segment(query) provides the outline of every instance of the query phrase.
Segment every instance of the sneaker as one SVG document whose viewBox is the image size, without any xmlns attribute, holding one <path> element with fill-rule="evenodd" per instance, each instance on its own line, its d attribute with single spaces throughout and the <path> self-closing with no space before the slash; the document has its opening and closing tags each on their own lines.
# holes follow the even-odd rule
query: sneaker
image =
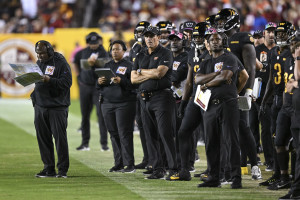
<svg viewBox="0 0 300 200">
<path fill-rule="evenodd" d="M 56 177 L 56 172 L 54 171 L 48 171 L 45 169 L 43 169 L 43 170 L 36 174 L 35 177 L 42 178 L 52 177 Z"/>
<path fill-rule="evenodd" d="M 149 176 L 144 179 L 164 179 L 165 174 L 164 170 L 154 170 L 156 171 L 152 171 L 154 172 Z"/>
<path fill-rule="evenodd" d="M 56 176 L 58 178 L 67 178 L 67 173 L 65 172 L 60 172 L 60 170 Z"/>
<path fill-rule="evenodd" d="M 209 177 L 208 174 L 202 174 L 200 177 L 200 181 L 204 181 L 204 182 L 208 180 Z"/>
<path fill-rule="evenodd" d="M 241 189 L 242 187 L 242 183 L 241 178 L 235 178 L 232 180 L 231 189 Z"/>
<path fill-rule="evenodd" d="M 262 179 L 261 171 L 259 167 L 257 166 L 253 166 L 251 170 L 252 180 L 257 180 Z"/>
<path fill-rule="evenodd" d="M 143 172 L 144 173 L 142 174 L 147 176 L 153 174 L 153 169 L 151 168 L 150 167 L 147 171 Z"/>
<path fill-rule="evenodd" d="M 200 184 L 199 183 L 197 187 L 199 188 L 206 187 L 221 187 L 221 185 L 219 181 L 207 181 L 209 182 L 205 182 Z"/>
<path fill-rule="evenodd" d="M 165 178 L 165 180 L 166 180 L 170 181 L 172 176 L 178 173 L 178 171 L 176 170 L 168 170 L 168 174 Z"/>
<path fill-rule="evenodd" d="M 181 170 L 180 172 L 175 174 L 170 177 L 170 180 L 173 181 L 190 181 L 191 179 L 191 175 L 189 171 L 187 170 Z"/>
<path fill-rule="evenodd" d="M 192 166 L 189 168 L 189 172 L 195 172 L 196 171 L 194 167 Z"/>
<path fill-rule="evenodd" d="M 265 170 L 266 171 L 273 171 L 273 164 L 267 164 Z"/>
<path fill-rule="evenodd" d="M 102 145 L 101 149 L 102 153 L 104 151 L 109 151 L 110 150 L 108 146 L 106 145 Z"/>
<path fill-rule="evenodd" d="M 222 185 L 232 184 L 232 179 L 228 179 L 228 180 L 225 178 L 224 178 L 220 179 L 221 186 Z"/>
<path fill-rule="evenodd" d="M 208 169 L 204 170 L 206 171 L 199 173 L 201 174 L 194 174 L 194 177 L 201 177 L 202 174 L 208 174 Z"/>
<path fill-rule="evenodd" d="M 300 195 L 295 195 L 291 193 L 289 193 L 279 198 L 279 200 L 289 200 L 300 199 Z"/>
<path fill-rule="evenodd" d="M 123 168 L 122 166 L 114 166 L 108 171 L 111 172 L 122 172 Z"/>
<path fill-rule="evenodd" d="M 260 157 L 257 156 L 257 165 L 263 165 L 263 163 L 261 161 Z"/>
<path fill-rule="evenodd" d="M 282 181 L 275 182 L 271 185 L 270 186 L 269 185 L 267 189 L 272 190 L 286 189 L 291 187 L 291 181 L 289 180 L 280 180 Z"/>
<path fill-rule="evenodd" d="M 259 183 L 259 186 L 269 186 L 273 184 L 274 182 L 278 182 L 280 179 L 278 176 L 274 175 L 273 176 L 266 180 L 266 181 Z"/>
<path fill-rule="evenodd" d="M 133 165 L 132 166 L 128 166 L 121 171 L 124 173 L 134 173 L 135 171 L 135 169 Z"/>
<path fill-rule="evenodd" d="M 143 162 L 139 164 L 134 166 L 136 170 L 137 169 L 145 169 L 147 165 L 147 163 L 145 162 Z"/>
<path fill-rule="evenodd" d="M 76 148 L 76 150 L 81 151 L 90 151 L 90 148 L 86 145 L 80 145 L 80 146 Z"/>
</svg>

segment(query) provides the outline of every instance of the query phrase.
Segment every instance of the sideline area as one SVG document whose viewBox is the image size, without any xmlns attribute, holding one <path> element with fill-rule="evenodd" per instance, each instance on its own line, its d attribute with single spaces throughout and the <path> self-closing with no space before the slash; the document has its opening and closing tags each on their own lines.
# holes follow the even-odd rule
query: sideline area
<svg viewBox="0 0 300 200">
<path fill-rule="evenodd" d="M 99 132 L 96 120 L 92 117 L 91 126 L 91 138 L 90 145 L 91 151 L 76 151 L 75 149 L 80 143 L 81 137 L 77 130 L 80 124 L 80 114 L 78 101 L 73 101 L 70 108 L 68 130 L 68 138 L 71 162 L 68 175 L 68 179 L 38 179 L 33 175 L 42 169 L 42 163 L 39 155 L 33 122 L 33 110 L 30 99 L 0 99 L 0 158 L 1 162 L 0 169 L 0 199 L 40 199 L 42 194 L 44 199 L 62 197 L 61 199 L 169 199 L 277 199 L 282 195 L 286 194 L 287 190 L 275 191 L 271 191 L 258 186 L 258 181 L 252 181 L 250 175 L 243 175 L 243 189 L 239 190 L 233 190 L 227 185 L 214 189 L 208 188 L 204 189 L 200 189 L 195 186 L 200 182 L 198 178 L 194 178 L 188 182 L 170 182 L 163 180 L 145 180 L 142 174 L 143 170 L 137 170 L 134 174 L 109 173 L 107 170 L 113 166 L 113 157 L 112 150 L 108 152 L 100 152 Z M 142 150 L 139 135 L 134 134 L 135 156 L 136 164 L 142 160 Z M 198 147 L 201 160 L 195 166 L 197 172 L 205 170 L 206 162 L 204 154 L 204 147 Z M 263 178 L 265 179 L 272 175 L 270 172 L 265 172 L 262 166 Z M 111 150 L 110 141 L 109 146 Z"/>
</svg>

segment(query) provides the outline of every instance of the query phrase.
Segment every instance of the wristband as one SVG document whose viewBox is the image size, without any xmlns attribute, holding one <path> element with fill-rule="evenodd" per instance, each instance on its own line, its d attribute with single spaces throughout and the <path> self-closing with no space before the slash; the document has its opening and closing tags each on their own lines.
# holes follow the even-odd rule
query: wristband
<svg viewBox="0 0 300 200">
<path fill-rule="evenodd" d="M 300 60 L 300 56 L 298 56 L 297 55 L 296 60 Z"/>
</svg>

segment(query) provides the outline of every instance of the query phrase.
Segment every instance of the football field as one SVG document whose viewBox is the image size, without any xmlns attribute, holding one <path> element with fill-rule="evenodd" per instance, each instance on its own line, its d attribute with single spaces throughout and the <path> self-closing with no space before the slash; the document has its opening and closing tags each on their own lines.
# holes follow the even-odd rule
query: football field
<svg viewBox="0 0 300 200">
<path fill-rule="evenodd" d="M 67 179 L 57 178 L 35 178 L 35 174 L 39 172 L 43 167 L 38 148 L 33 121 L 33 108 L 30 100 L 0 99 L 0 200 L 25 199 L 32 200 L 49 199 L 53 200 L 58 199 L 82 199 L 86 200 L 101 199 L 109 200 L 116 199 L 126 200 L 143 199 L 148 199 L 161 200 L 168 199 L 172 200 L 191 199 L 253 199 L 274 200 L 287 193 L 288 190 L 272 191 L 268 190 L 264 187 L 258 187 L 259 181 L 251 180 L 251 175 L 243 175 L 243 189 L 237 190 L 230 189 L 230 185 L 225 185 L 220 188 L 197 188 L 197 184 L 201 183 L 197 177 L 188 182 L 173 182 L 162 180 L 145 180 L 142 172 L 145 170 L 138 170 L 134 173 L 130 174 L 116 173 L 109 173 L 108 171 L 113 165 L 113 154 L 110 139 L 109 146 L 111 150 L 107 152 L 100 152 L 99 133 L 98 126 L 96 122 L 95 111 L 93 111 L 91 123 L 91 130 L 90 151 L 76 151 L 75 148 L 80 145 L 81 139 L 81 135 L 77 130 L 80 125 L 81 118 L 78 101 L 72 101 L 69 114 L 68 123 L 68 137 L 70 157 L 70 167 Z M 137 165 L 142 159 L 142 149 L 138 132 L 134 134 L 135 159 Z M 196 173 L 205 170 L 206 166 L 206 160 L 204 151 L 204 147 L 198 147 L 200 158 L 200 162 L 195 163 Z M 260 166 L 263 173 L 264 180 L 270 177 L 272 173 L 264 171 L 265 166 Z"/>
</svg>

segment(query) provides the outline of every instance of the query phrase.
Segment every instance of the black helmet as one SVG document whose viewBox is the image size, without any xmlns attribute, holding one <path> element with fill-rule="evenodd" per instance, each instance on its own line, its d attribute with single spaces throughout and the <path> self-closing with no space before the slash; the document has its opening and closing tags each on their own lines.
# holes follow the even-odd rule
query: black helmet
<svg viewBox="0 0 300 200">
<path fill-rule="evenodd" d="M 172 23 L 173 22 L 167 21 L 160 21 L 155 25 L 159 28 L 160 32 L 164 31 L 168 31 L 170 34 L 173 28 Z"/>
<path fill-rule="evenodd" d="M 277 46 L 281 46 L 290 44 L 291 40 L 295 37 L 296 31 L 296 30 L 293 24 L 287 21 L 281 21 L 283 22 L 279 22 L 275 30 L 275 34 L 276 42 Z M 285 32 L 286 34 L 286 38 L 279 38 L 278 33 L 279 32 Z"/>
<path fill-rule="evenodd" d="M 216 25 L 215 20 L 216 15 L 210 15 L 210 16 L 206 18 L 205 22 L 211 27 L 214 27 Z"/>
<path fill-rule="evenodd" d="M 240 26 L 240 20 L 239 15 L 236 10 L 235 10 L 231 8 L 227 8 L 220 10 L 215 17 L 215 20 L 216 26 L 219 32 L 223 32 L 228 31 L 234 28 L 239 28 Z M 218 21 L 222 21 L 221 23 Z"/>
<path fill-rule="evenodd" d="M 143 31 L 149 26 L 152 25 L 147 21 L 142 21 L 140 22 L 136 25 L 136 26 L 134 30 L 134 36 L 136 41 L 142 42 L 143 39 L 142 36 Z"/>
<path fill-rule="evenodd" d="M 205 32 L 209 27 L 208 23 L 204 22 L 199 22 L 201 23 L 196 24 L 193 29 L 193 34 L 191 35 L 195 36 L 199 36 L 204 37 Z"/>
</svg>

